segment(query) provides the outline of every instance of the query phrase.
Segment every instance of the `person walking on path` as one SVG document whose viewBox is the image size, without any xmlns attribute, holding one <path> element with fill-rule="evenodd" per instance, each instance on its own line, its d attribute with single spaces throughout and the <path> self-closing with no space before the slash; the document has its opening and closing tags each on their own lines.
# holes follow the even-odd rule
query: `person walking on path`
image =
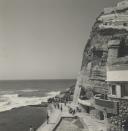
<svg viewBox="0 0 128 131">
<path fill-rule="evenodd" d="M 59 107 L 60 109 L 59 103 L 57 105 L 59 110 Z"/>
<path fill-rule="evenodd" d="M 49 122 L 49 116 L 47 112 L 47 125 Z"/>
<path fill-rule="evenodd" d="M 61 113 L 63 109 L 62 104 L 61 103 Z"/>
</svg>

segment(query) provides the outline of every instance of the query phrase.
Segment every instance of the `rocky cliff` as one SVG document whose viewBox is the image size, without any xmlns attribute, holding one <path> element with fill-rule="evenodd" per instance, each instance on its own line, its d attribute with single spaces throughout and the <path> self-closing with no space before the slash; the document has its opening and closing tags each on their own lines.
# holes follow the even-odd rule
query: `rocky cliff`
<svg viewBox="0 0 128 131">
<path fill-rule="evenodd" d="M 117 63 L 121 64 L 122 62 L 121 61 L 125 62 L 124 63 L 128 62 L 128 56 L 127 58 L 128 52 L 128 5 L 128 1 L 126 0 L 121 2 L 120 2 L 114 7 L 109 8 L 105 8 L 103 11 L 96 20 L 92 28 L 92 30 L 90 34 L 90 38 L 88 40 L 83 53 L 83 59 L 80 73 L 78 77 L 78 81 L 79 85 L 85 89 L 89 89 L 93 91 L 93 95 L 97 93 L 108 93 L 108 88 L 106 80 L 106 67 L 109 65 L 114 65 L 112 64 Z M 114 54 L 116 53 L 114 50 L 110 57 L 115 57 L 113 56 L 117 55 L 117 59 L 110 59 L 109 61 L 108 54 L 108 49 L 110 45 L 112 42 L 116 42 L 112 45 L 119 43 L 119 49 L 118 54 Z M 123 53 L 119 50 L 123 48 Z M 112 49 L 115 49 L 114 45 Z"/>
</svg>

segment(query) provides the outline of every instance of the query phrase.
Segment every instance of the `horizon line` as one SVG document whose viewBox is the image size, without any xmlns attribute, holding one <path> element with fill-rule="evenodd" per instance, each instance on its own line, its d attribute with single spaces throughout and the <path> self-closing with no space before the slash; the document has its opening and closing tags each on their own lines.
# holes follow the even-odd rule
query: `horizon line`
<svg viewBox="0 0 128 131">
<path fill-rule="evenodd" d="M 71 78 L 67 79 L 63 79 L 59 78 L 61 79 L 0 79 L 0 81 L 25 81 L 26 80 L 27 81 L 32 80 L 76 80 L 76 78 L 72 78 L 72 79 Z"/>
</svg>

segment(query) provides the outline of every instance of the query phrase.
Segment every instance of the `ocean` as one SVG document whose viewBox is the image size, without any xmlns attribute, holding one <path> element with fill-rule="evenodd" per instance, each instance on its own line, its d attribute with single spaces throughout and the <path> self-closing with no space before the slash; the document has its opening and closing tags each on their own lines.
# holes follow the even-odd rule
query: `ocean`
<svg viewBox="0 0 128 131">
<path fill-rule="evenodd" d="M 58 94 L 62 91 L 64 91 L 68 88 L 75 84 L 76 80 L 7 80 L 5 81 L 0 81 L 0 112 L 6 111 L 11 109 L 25 106 L 29 105 L 33 105 L 40 104 L 42 101 L 46 102 L 49 97 L 52 97 Z"/>
<path fill-rule="evenodd" d="M 47 108 L 38 106 L 29 106 L 31 105 L 35 105 L 39 104 L 43 101 L 48 101 L 46 100 L 50 97 L 52 97 L 58 94 L 62 91 L 64 91 L 68 88 L 75 84 L 76 81 L 74 80 L 15 80 L 11 81 L 0 81 L 0 131 L 29 131 L 30 125 L 34 127 L 36 129 L 40 127 L 45 121 L 47 116 Z"/>
</svg>

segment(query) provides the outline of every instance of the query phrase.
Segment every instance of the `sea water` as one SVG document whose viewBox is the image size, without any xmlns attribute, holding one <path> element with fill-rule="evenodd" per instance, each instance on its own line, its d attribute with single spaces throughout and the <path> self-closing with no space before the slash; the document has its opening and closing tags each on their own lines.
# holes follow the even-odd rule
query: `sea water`
<svg viewBox="0 0 128 131">
<path fill-rule="evenodd" d="M 41 104 L 41 102 L 46 102 L 48 98 L 53 97 L 58 94 L 62 91 L 64 91 L 68 88 L 75 84 L 75 80 L 9 80 L 7 81 L 0 81 L 0 112 L 10 110 L 14 108 L 16 108 L 29 105 L 34 105 Z"/>
</svg>

